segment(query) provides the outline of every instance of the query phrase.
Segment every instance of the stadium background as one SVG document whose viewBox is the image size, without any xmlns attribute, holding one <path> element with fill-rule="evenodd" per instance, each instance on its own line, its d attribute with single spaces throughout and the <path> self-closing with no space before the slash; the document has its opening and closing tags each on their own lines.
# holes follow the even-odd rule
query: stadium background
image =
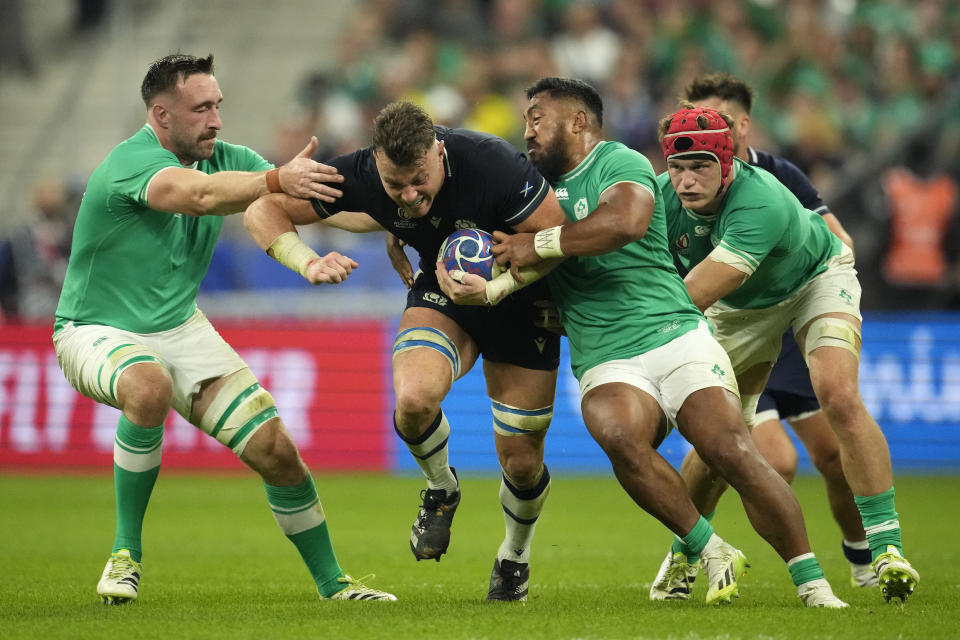
<svg viewBox="0 0 960 640">
<path fill-rule="evenodd" d="M 889 439 L 896 472 L 957 473 L 960 469 L 960 335 L 956 186 L 960 171 L 960 12 L 954 3 L 935 1 L 702 1 L 416 0 L 247 2 L 6 0 L 0 34 L 0 198 L 6 203 L 0 225 L 6 253 L 42 226 L 34 202 L 35 184 L 56 179 L 66 194 L 65 215 L 72 215 L 86 178 L 110 148 L 143 124 L 138 88 L 148 62 L 173 50 L 214 55 L 225 100 L 223 140 L 249 145 L 277 162 L 292 156 L 312 132 L 321 137 L 321 158 L 364 144 L 367 124 L 385 101 L 406 96 L 424 103 L 439 122 L 493 131 L 519 144 L 522 87 L 533 78 L 552 73 L 584 77 L 600 87 L 606 99 L 609 137 L 627 142 L 662 164 L 652 140 L 654 122 L 672 106 L 679 88 L 699 71 L 729 70 L 752 82 L 759 93 L 754 115 L 753 145 L 788 157 L 807 171 L 856 241 L 866 312 L 861 372 L 863 396 Z M 383 470 L 417 473 L 392 431 L 389 349 L 405 293 L 385 257 L 381 238 L 306 230 L 313 245 L 353 255 L 362 266 L 342 287 L 311 288 L 253 247 L 235 217 L 228 222 L 199 303 L 273 393 L 312 470 Z M 42 467 L 109 469 L 117 413 L 76 395 L 62 378 L 49 342 L 59 263 L 38 251 L 37 262 L 51 261 L 45 278 L 32 280 L 22 267 L 5 280 L 4 324 L 0 328 L 0 469 Z M 452 422 L 452 463 L 462 470 L 495 473 L 488 405 L 476 370 L 456 384 L 444 407 Z M 575 384 L 564 363 L 546 452 L 554 471 L 606 472 L 609 464 L 580 424 Z M 165 443 L 164 465 L 191 468 L 240 468 L 233 456 L 172 415 Z M 676 464 L 687 445 L 675 433 L 660 449 Z M 802 471 L 812 470 L 801 452 Z"/>
</svg>

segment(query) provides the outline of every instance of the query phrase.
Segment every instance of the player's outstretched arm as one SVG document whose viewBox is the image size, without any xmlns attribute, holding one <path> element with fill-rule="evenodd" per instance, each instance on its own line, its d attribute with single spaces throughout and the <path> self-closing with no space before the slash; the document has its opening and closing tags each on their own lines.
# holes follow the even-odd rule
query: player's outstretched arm
<svg viewBox="0 0 960 640">
<path fill-rule="evenodd" d="M 288 163 L 278 168 L 260 172 L 226 171 L 208 174 L 198 170 L 179 167 L 171 167 L 159 171 L 150 182 L 147 193 L 147 200 L 150 207 L 158 211 L 196 216 L 211 215 L 228 215 L 242 211 L 259 197 L 271 193 L 284 193 L 299 198 L 315 198 L 331 203 L 343 193 L 333 185 L 343 182 L 343 176 L 333 167 L 313 161 L 309 156 L 317 145 L 314 137 L 309 145 Z"/>
</svg>

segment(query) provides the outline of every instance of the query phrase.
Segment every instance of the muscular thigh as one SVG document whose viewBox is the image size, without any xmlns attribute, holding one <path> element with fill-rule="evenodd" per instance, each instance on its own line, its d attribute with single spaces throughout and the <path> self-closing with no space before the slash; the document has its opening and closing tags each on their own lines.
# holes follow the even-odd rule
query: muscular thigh
<svg viewBox="0 0 960 640">
<path fill-rule="evenodd" d="M 605 450 L 616 449 L 631 449 L 640 444 L 647 444 L 657 448 L 669 431 L 669 424 L 658 399 L 648 391 L 628 383 L 620 382 L 608 382 L 593 387 L 582 396 L 581 408 L 585 424 L 589 432 Z"/>
<path fill-rule="evenodd" d="M 186 419 L 190 420 L 192 399 L 206 381 L 226 376 L 246 367 L 243 361 L 216 331 L 199 310 L 183 324 L 164 332 L 140 334 L 102 325 L 67 326 L 54 337 L 55 348 L 66 377 L 80 392 L 100 402 L 117 407 L 116 386 L 119 375 L 126 367 L 139 362 L 156 362 L 168 369 L 173 381 L 173 406 Z"/>
<path fill-rule="evenodd" d="M 463 328 L 451 318 L 430 308 L 414 307 L 406 310 L 402 315 L 393 352 L 393 375 L 395 392 L 399 398 L 417 397 L 424 401 L 439 403 L 449 390 L 454 380 L 468 372 L 479 356 L 476 344 Z"/>
</svg>

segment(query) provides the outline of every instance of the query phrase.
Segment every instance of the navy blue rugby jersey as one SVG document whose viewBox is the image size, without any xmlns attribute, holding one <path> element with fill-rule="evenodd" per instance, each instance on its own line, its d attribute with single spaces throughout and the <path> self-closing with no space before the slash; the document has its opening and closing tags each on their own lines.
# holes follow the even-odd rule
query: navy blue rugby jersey
<svg viewBox="0 0 960 640">
<path fill-rule="evenodd" d="M 804 207 L 821 215 L 830 212 L 829 208 L 823 201 L 817 189 L 800 169 L 788 160 L 760 151 L 748 148 L 749 164 L 763 168 L 771 173 L 795 195 Z M 809 371 L 794 337 L 792 330 L 788 330 L 783 336 L 781 351 L 768 380 L 766 389 L 774 391 L 787 392 L 816 400 L 809 377 Z"/>
<path fill-rule="evenodd" d="M 337 186 L 344 194 L 332 204 L 312 199 L 313 208 L 322 219 L 342 211 L 359 211 L 367 213 L 386 229 L 415 249 L 420 257 L 420 269 L 426 275 L 435 280 L 435 265 L 440 246 L 450 233 L 461 228 L 479 228 L 489 232 L 498 230 L 510 233 L 512 228 L 533 213 L 549 192 L 549 185 L 524 155 L 503 139 L 486 133 L 435 126 L 438 141 L 445 141 L 444 180 L 427 216 L 410 219 L 384 191 L 371 146 L 327 161 L 346 178 Z"/>
<path fill-rule="evenodd" d="M 748 148 L 749 164 L 765 169 L 772 174 L 794 194 L 805 208 L 813 211 L 821 216 L 830 210 L 823 201 L 818 191 L 813 185 L 809 179 L 796 165 L 785 159 L 774 156 L 768 153 Z"/>
</svg>

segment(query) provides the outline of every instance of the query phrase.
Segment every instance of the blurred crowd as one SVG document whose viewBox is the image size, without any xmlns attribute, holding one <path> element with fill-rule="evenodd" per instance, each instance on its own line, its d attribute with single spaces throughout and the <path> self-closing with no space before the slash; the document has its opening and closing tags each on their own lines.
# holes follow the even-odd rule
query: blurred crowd
<svg viewBox="0 0 960 640">
<path fill-rule="evenodd" d="M 606 135 L 644 153 L 659 171 L 664 165 L 655 134 L 657 121 L 675 108 L 680 91 L 698 74 L 725 70 L 747 81 L 756 90 L 750 144 L 789 159 L 807 173 L 856 240 L 866 308 L 960 308 L 960 200 L 956 196 L 960 163 L 960 3 L 939 0 L 368 0 L 358 3 L 335 48 L 336 64 L 305 76 L 297 87 L 297 107 L 277 130 L 277 157 L 290 157 L 306 134 L 316 133 L 325 145 L 318 157 L 328 158 L 367 144 L 368 125 L 382 106 L 395 99 L 410 99 L 425 106 L 438 123 L 487 131 L 504 137 L 523 149 L 521 116 L 526 86 L 543 75 L 573 76 L 589 81 L 604 95 Z"/>
<path fill-rule="evenodd" d="M 522 145 L 520 115 L 524 88 L 541 75 L 573 76 L 592 82 L 605 98 L 607 134 L 657 159 L 655 122 L 674 109 L 678 93 L 696 74 L 726 70 L 749 81 L 757 92 L 753 135 L 758 146 L 788 155 L 825 190 L 836 168 L 898 142 L 904 133 L 920 126 L 956 78 L 960 59 L 960 4 L 943 0 L 534 0 L 369 0 L 359 3 L 335 50 L 339 57 L 333 70 L 308 75 L 298 89 L 300 110 L 286 125 L 322 133 L 331 153 L 364 145 L 368 124 L 381 106 L 397 98 L 412 99 L 426 106 L 439 123 L 485 130 Z"/>
<path fill-rule="evenodd" d="M 306 136 L 317 134 L 322 143 L 316 159 L 326 159 L 368 144 L 369 123 L 384 104 L 397 99 L 411 99 L 425 106 L 438 123 L 500 134 L 523 150 L 521 114 L 526 86 L 542 75 L 574 76 L 589 81 L 604 95 L 606 134 L 644 153 L 659 171 L 664 166 L 655 135 L 657 120 L 673 110 L 682 87 L 703 72 L 728 71 L 748 81 L 756 91 L 750 144 L 788 158 L 806 172 L 854 237 L 865 291 L 864 308 L 960 308 L 960 204 L 960 3 L 941 0 L 366 0 L 352 3 L 351 14 L 333 48 L 337 61 L 294 81 L 295 105 L 276 127 L 274 148 L 263 152 L 279 162 L 299 152 Z M 70 236 L 43 192 L 51 186 L 40 183 L 35 203 L 34 227 L 0 248 L 0 299 L 7 314 L 53 313 L 34 292 L 62 275 L 63 244 Z M 369 256 L 381 256 L 381 238 L 320 237 L 315 240 L 332 248 L 370 246 Z M 15 255 L 32 238 L 34 255 L 25 263 Z M 75 198 L 61 185 L 69 216 L 75 213 Z M 246 286 L 236 277 L 220 277 L 224 287 Z M 924 269 L 914 268 L 925 253 L 931 258 Z M 397 286 L 398 279 L 383 278 L 384 286 Z M 236 270 L 236 264 L 224 260 L 222 269 Z M 11 281 L 18 289 L 10 302 Z M 210 280 L 217 281 L 217 259 Z M 44 262 L 42 270 L 29 260 Z"/>
</svg>

